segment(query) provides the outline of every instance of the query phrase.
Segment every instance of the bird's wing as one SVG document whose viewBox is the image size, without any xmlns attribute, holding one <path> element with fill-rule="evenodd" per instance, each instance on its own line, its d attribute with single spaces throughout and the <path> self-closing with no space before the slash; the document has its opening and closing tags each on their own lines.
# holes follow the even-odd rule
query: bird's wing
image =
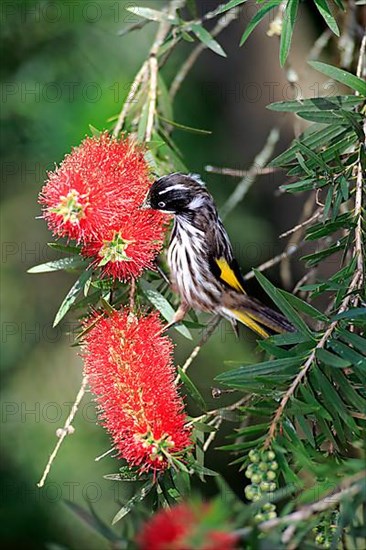
<svg viewBox="0 0 366 550">
<path fill-rule="evenodd" d="M 245 293 L 244 286 L 244 281 L 238 264 L 233 254 L 233 250 L 227 233 L 220 219 L 217 219 L 216 223 L 211 225 L 206 237 L 209 248 L 209 263 L 212 274 L 229 288 L 233 289 L 240 293 Z"/>
<path fill-rule="evenodd" d="M 242 275 L 241 275 L 239 266 L 237 262 L 234 258 L 229 262 L 223 257 L 218 258 L 212 258 L 211 263 L 211 269 L 214 275 L 222 282 L 229 287 L 239 292 L 245 293 L 244 287 L 244 283 Z"/>
</svg>

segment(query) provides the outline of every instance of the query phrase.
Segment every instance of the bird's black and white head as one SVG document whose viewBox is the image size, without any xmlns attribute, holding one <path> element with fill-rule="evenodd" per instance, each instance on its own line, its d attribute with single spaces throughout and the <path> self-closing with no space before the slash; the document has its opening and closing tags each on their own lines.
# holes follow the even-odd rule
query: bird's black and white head
<svg viewBox="0 0 366 550">
<path fill-rule="evenodd" d="M 183 216 L 196 213 L 206 206 L 214 207 L 211 195 L 208 192 L 204 184 L 200 179 L 198 175 L 192 174 L 187 175 L 180 173 L 174 173 L 160 178 L 153 183 L 145 200 L 144 207 L 150 208 L 179 216 Z"/>
</svg>

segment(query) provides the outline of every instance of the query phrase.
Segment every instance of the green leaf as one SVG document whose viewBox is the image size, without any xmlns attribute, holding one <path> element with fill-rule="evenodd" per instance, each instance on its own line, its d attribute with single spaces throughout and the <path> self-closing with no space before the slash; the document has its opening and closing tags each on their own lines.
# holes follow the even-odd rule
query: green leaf
<svg viewBox="0 0 366 550">
<path fill-rule="evenodd" d="M 95 513 L 91 507 L 91 512 L 86 510 L 76 503 L 68 500 L 64 500 L 64 502 L 69 509 L 74 513 L 87 525 L 93 529 L 105 538 L 113 543 L 121 542 L 120 536 L 116 534 L 100 519 L 98 517 Z"/>
<path fill-rule="evenodd" d="M 164 80 L 160 72 L 158 74 L 158 84 L 159 90 L 158 99 L 159 111 L 162 115 L 168 119 L 173 119 L 174 116 L 173 111 L 172 103 L 170 98 L 169 93 Z"/>
<path fill-rule="evenodd" d="M 52 249 L 57 250 L 61 252 L 75 255 L 76 254 L 80 254 L 81 250 L 81 247 L 69 245 L 65 245 L 58 243 L 52 243 L 47 243 L 47 245 Z"/>
<path fill-rule="evenodd" d="M 225 4 L 219 6 L 217 10 L 215 10 L 215 15 L 218 15 L 223 13 L 231 9 L 240 5 L 241 5 L 248 1 L 246 0 L 231 0 Z"/>
<path fill-rule="evenodd" d="M 143 105 L 141 114 L 139 118 L 139 122 L 138 126 L 137 135 L 138 141 L 142 143 L 144 142 L 147 125 L 149 107 L 148 109 L 148 104 L 147 102 Z"/>
<path fill-rule="evenodd" d="M 323 147 L 331 141 L 337 139 L 337 142 L 346 135 L 347 130 L 340 126 L 331 125 L 324 128 L 323 125 L 314 124 L 301 135 L 299 139 L 284 152 L 271 161 L 269 165 L 275 167 L 288 164 L 296 160 L 296 153 L 299 149 L 298 144 L 300 139 L 302 144 L 314 151 L 317 147 Z"/>
<path fill-rule="evenodd" d="M 242 46 L 253 31 L 269 11 L 280 5 L 282 0 L 271 0 L 264 6 L 258 10 L 249 23 L 242 37 L 240 42 L 240 46 Z"/>
<path fill-rule="evenodd" d="M 206 135 L 211 135 L 213 132 L 209 130 L 201 129 L 188 126 L 166 118 L 160 115 L 159 118 L 166 122 L 170 125 L 188 132 Z"/>
<path fill-rule="evenodd" d="M 288 0 L 286 7 L 284 11 L 280 44 L 280 61 L 281 67 L 283 67 L 288 56 L 292 38 L 299 2 L 299 0 Z"/>
<path fill-rule="evenodd" d="M 333 79 L 351 88 L 359 93 L 364 96 L 366 95 L 366 84 L 363 80 L 352 74 L 344 70 L 321 62 L 315 61 L 309 61 L 308 63 L 315 69 L 320 72 Z"/>
<path fill-rule="evenodd" d="M 191 29 L 198 39 L 210 49 L 220 56 L 227 57 L 226 53 L 221 46 L 202 25 L 198 24 L 199 23 L 195 23 L 191 25 Z"/>
<path fill-rule="evenodd" d="M 274 285 L 261 273 L 257 270 L 253 270 L 258 281 L 262 287 L 281 311 L 293 324 L 298 330 L 304 334 L 308 335 L 311 339 L 315 339 L 312 333 L 305 323 L 288 301 Z"/>
<path fill-rule="evenodd" d="M 346 213 L 341 215 L 334 221 L 329 221 L 322 223 L 315 224 L 307 230 L 306 240 L 315 240 L 329 235 L 342 228 L 350 229 L 350 228 L 354 227 L 355 223 L 353 220 L 351 213 Z"/>
<path fill-rule="evenodd" d="M 361 96 L 347 95 L 342 96 L 324 97 L 316 97 L 312 99 L 303 99 L 288 101 L 276 102 L 267 106 L 268 109 L 280 112 L 294 112 L 299 114 L 306 111 L 307 113 L 314 112 L 314 113 L 323 111 L 332 112 L 342 109 L 351 109 L 362 102 L 365 99 Z"/>
<path fill-rule="evenodd" d="M 328 317 L 322 313 L 313 306 L 304 301 L 296 296 L 288 292 L 283 290 L 278 291 L 286 298 L 289 303 L 293 305 L 296 310 L 304 313 L 315 319 L 325 322 L 329 321 Z"/>
<path fill-rule="evenodd" d="M 169 16 L 168 13 L 145 7 L 137 6 L 129 6 L 124 9 L 130 12 L 143 18 L 154 21 L 168 21 L 176 25 L 179 21 L 176 17 Z"/>
<path fill-rule="evenodd" d="M 218 375 L 215 379 L 224 384 L 236 387 L 245 387 L 248 383 L 248 382 L 261 377 L 265 377 L 269 375 L 276 375 L 281 372 L 285 372 L 291 375 L 297 372 L 304 359 L 303 357 L 287 357 L 289 358 L 284 358 L 267 361 L 250 365 L 246 365 Z"/>
<path fill-rule="evenodd" d="M 332 367 L 341 368 L 345 368 L 350 366 L 351 362 L 343 359 L 336 355 L 326 350 L 322 349 L 318 349 L 316 353 L 317 358 L 324 363 Z"/>
<path fill-rule="evenodd" d="M 69 310 L 74 303 L 76 299 L 79 294 L 83 289 L 88 280 L 92 277 L 92 272 L 86 269 L 72 287 L 67 295 L 63 301 L 59 309 L 56 314 L 53 324 L 53 327 L 57 326 Z"/>
<path fill-rule="evenodd" d="M 201 394 L 195 385 L 188 376 L 182 369 L 180 366 L 177 367 L 178 373 L 182 382 L 193 399 L 200 409 L 204 411 L 206 410 L 206 405 L 204 400 Z"/>
<path fill-rule="evenodd" d="M 340 35 L 338 26 L 336 21 L 333 16 L 331 11 L 326 0 L 314 0 L 315 3 L 318 10 L 324 19 L 326 23 L 328 26 L 336 36 Z"/>
<path fill-rule="evenodd" d="M 366 358 L 361 355 L 353 349 L 341 342 L 332 338 L 328 343 L 328 346 L 336 353 L 345 360 L 350 361 L 353 365 L 357 367 L 366 368 Z"/>
<path fill-rule="evenodd" d="M 332 318 L 332 321 L 336 320 L 345 319 L 355 319 L 359 318 L 364 319 L 366 320 L 366 307 L 359 307 L 357 308 L 351 308 L 346 311 L 339 313 Z"/>
<path fill-rule="evenodd" d="M 344 330 L 341 330 L 340 333 L 341 338 L 350 344 L 359 351 L 363 354 L 366 355 L 366 339 L 355 333 Z"/>
<path fill-rule="evenodd" d="M 167 322 L 171 322 L 173 318 L 175 313 L 173 308 L 163 295 L 154 288 L 152 284 L 142 279 L 141 278 L 140 285 L 142 290 L 146 297 L 161 314 Z M 188 329 L 183 325 L 175 325 L 174 328 L 187 339 L 192 340 L 192 337 Z"/>
<path fill-rule="evenodd" d="M 41 273 L 57 271 L 61 270 L 74 269 L 84 266 L 85 268 L 87 265 L 86 259 L 76 256 L 72 257 L 64 258 L 57 260 L 52 261 L 32 267 L 26 272 L 31 273 Z"/>
<path fill-rule="evenodd" d="M 311 267 L 316 265 L 320 263 L 319 262 L 333 254 L 344 249 L 345 243 L 344 239 L 342 239 L 341 244 L 334 245 L 328 248 L 317 253 L 307 255 L 302 257 L 301 260 L 306 261 L 308 266 Z"/>
<path fill-rule="evenodd" d="M 117 513 L 114 517 L 112 521 L 112 526 L 128 514 L 136 504 L 142 501 L 152 489 L 154 485 L 154 481 L 152 480 L 145 483 L 140 490 L 136 492 L 136 493 Z"/>
</svg>

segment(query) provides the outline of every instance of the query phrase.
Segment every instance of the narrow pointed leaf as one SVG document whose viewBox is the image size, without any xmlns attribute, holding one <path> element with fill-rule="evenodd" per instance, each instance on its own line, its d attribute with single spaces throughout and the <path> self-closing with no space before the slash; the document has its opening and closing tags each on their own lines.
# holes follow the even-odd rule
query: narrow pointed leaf
<svg viewBox="0 0 366 550">
<path fill-rule="evenodd" d="M 206 410 L 206 405 L 204 400 L 201 394 L 195 385 L 185 372 L 178 365 L 178 373 L 182 382 L 185 386 L 188 392 L 199 407 L 201 409 L 204 411 Z"/>
<path fill-rule="evenodd" d="M 306 334 L 312 339 L 314 338 L 312 333 L 308 327 L 292 306 L 288 301 L 281 293 L 263 274 L 254 269 L 256 278 L 262 287 L 281 311 L 293 324 L 298 330 L 304 334 Z"/>
<path fill-rule="evenodd" d="M 144 280 L 140 280 L 140 285 L 145 295 L 148 299 L 167 321 L 169 322 L 173 319 L 174 315 L 174 309 L 162 294 L 155 289 L 151 284 Z M 181 334 L 186 338 L 192 340 L 192 337 L 188 329 L 183 325 L 176 325 L 174 328 Z"/>
<path fill-rule="evenodd" d="M 319 12 L 325 21 L 328 26 L 336 36 L 339 36 L 339 29 L 336 21 L 328 5 L 327 0 L 314 0 L 314 1 Z"/>
<path fill-rule="evenodd" d="M 31 268 L 26 272 L 31 273 L 41 273 L 57 271 L 61 270 L 74 269 L 78 268 L 82 266 L 86 267 L 87 263 L 85 259 L 77 256 L 72 256 L 74 257 L 63 258 L 35 266 Z"/>
<path fill-rule="evenodd" d="M 316 70 L 337 81 L 349 87 L 358 92 L 362 95 L 366 95 L 366 85 L 365 81 L 350 73 L 342 69 L 321 62 L 315 61 L 309 61 L 308 63 Z"/>
<path fill-rule="evenodd" d="M 192 31 L 200 41 L 210 49 L 220 56 L 227 57 L 226 53 L 221 46 L 211 35 L 205 28 L 198 24 L 195 23 L 190 26 Z"/>
<path fill-rule="evenodd" d="M 280 63 L 282 67 L 283 67 L 288 56 L 291 44 L 294 27 L 299 3 L 299 0 L 288 0 L 283 16 L 282 30 L 281 34 L 280 49 Z"/>
<path fill-rule="evenodd" d="M 154 485 L 154 481 L 147 481 L 143 486 L 118 512 L 114 517 L 112 521 L 112 526 L 128 514 L 136 504 L 142 501 L 147 495 L 151 490 Z"/>
<path fill-rule="evenodd" d="M 271 0 L 264 6 L 258 10 L 249 23 L 242 37 L 240 42 L 240 46 L 242 46 L 253 31 L 256 27 L 262 20 L 268 12 L 276 7 L 280 4 L 282 0 Z"/>
<path fill-rule="evenodd" d="M 57 326 L 72 306 L 77 298 L 79 294 L 83 289 L 88 280 L 91 278 L 92 274 L 91 270 L 85 270 L 82 274 L 72 287 L 62 303 L 59 309 L 56 314 L 53 324 L 53 327 Z"/>
</svg>

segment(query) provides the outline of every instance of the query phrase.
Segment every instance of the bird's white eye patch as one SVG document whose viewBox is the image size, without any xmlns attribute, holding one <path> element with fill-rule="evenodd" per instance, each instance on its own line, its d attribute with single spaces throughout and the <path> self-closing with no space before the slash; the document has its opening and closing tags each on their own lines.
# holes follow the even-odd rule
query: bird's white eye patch
<svg viewBox="0 0 366 550">
<path fill-rule="evenodd" d="M 204 203 L 205 201 L 204 197 L 198 196 L 197 196 L 190 202 L 189 207 L 191 209 L 197 209 L 201 207 Z"/>
<path fill-rule="evenodd" d="M 187 190 L 187 187 L 182 185 L 176 184 L 174 185 L 172 185 L 163 190 L 159 192 L 159 195 L 162 195 L 172 190 Z"/>
<path fill-rule="evenodd" d="M 158 207 L 160 208 L 164 208 L 166 205 L 166 203 L 162 201 L 158 202 Z"/>
</svg>

